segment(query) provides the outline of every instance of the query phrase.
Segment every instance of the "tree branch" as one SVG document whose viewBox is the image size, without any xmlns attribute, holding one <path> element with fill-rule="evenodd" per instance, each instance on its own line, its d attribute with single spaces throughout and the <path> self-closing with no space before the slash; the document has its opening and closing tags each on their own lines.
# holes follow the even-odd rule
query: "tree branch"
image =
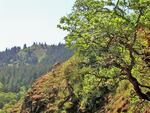
<svg viewBox="0 0 150 113">
<path fill-rule="evenodd" d="M 139 84 L 140 86 L 145 88 L 150 89 L 150 86 L 146 86 L 146 85 Z"/>
<path fill-rule="evenodd" d="M 118 8 L 119 12 L 120 10 L 122 14 L 126 12 L 122 11 L 121 7 L 120 9 L 119 6 L 118 7 L 120 0 L 118 0 L 114 8 L 115 14 L 128 22 L 131 23 L 130 19 L 128 19 L 124 16 L 118 13 L 117 10 Z"/>
</svg>

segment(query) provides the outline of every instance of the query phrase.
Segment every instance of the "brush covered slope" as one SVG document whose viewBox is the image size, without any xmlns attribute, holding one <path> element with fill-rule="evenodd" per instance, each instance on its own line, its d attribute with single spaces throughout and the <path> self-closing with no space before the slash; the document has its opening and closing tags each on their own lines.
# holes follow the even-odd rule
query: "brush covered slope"
<svg viewBox="0 0 150 113">
<path fill-rule="evenodd" d="M 49 112 L 49 113 L 62 111 L 65 103 L 66 104 L 67 103 L 69 107 L 73 105 L 72 101 L 71 103 L 72 96 L 69 92 L 69 84 L 66 78 L 65 72 L 67 67 L 73 65 L 73 63 L 69 62 L 65 62 L 67 63 L 61 64 L 59 63 L 54 65 L 52 71 L 43 76 L 37 79 L 33 84 L 31 90 L 28 91 L 26 96 L 25 97 L 23 102 L 18 106 L 19 102 L 14 107 L 11 111 L 13 113 L 21 112 L 22 113 L 36 113 L 45 112 Z"/>
<path fill-rule="evenodd" d="M 150 103 L 147 101 L 142 100 L 138 98 L 131 84 L 126 79 L 122 79 L 119 83 L 117 78 L 116 81 L 111 80 L 113 79 L 98 78 L 92 74 L 88 73 L 93 69 L 90 67 L 82 67 L 83 63 L 77 57 L 73 57 L 65 63 L 54 65 L 52 71 L 41 77 L 36 80 L 32 86 L 31 90 L 29 90 L 24 99 L 22 102 L 18 102 L 11 110 L 11 113 L 123 113 L 121 112 L 130 113 L 149 113 L 150 111 Z"/>
</svg>

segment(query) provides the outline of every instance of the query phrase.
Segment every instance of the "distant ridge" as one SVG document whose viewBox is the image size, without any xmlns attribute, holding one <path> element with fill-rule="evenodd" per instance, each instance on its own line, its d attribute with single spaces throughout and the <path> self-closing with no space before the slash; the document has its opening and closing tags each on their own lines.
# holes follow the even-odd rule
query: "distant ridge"
<svg viewBox="0 0 150 113">
<path fill-rule="evenodd" d="M 73 55 L 73 51 L 67 48 L 65 48 L 65 45 L 60 43 L 57 45 L 48 45 L 45 43 L 33 43 L 33 45 L 29 47 L 27 47 L 26 43 L 21 50 L 21 47 L 16 47 L 16 46 L 1 52 L 0 53 L 0 83 L 2 83 L 5 87 L 5 91 L 11 91 L 15 92 L 19 91 L 20 87 L 24 87 L 22 86 L 29 87 L 32 83 L 33 81 L 41 75 L 49 71 L 54 64 L 58 62 L 62 62 L 68 59 Z"/>
</svg>

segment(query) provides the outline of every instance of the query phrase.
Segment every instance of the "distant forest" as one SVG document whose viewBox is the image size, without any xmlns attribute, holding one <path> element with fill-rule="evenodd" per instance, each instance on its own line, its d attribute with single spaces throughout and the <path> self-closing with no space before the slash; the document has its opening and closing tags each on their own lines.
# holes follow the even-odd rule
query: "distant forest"
<svg viewBox="0 0 150 113">
<path fill-rule="evenodd" d="M 54 64 L 56 63 L 65 61 L 73 55 L 73 51 L 66 48 L 64 44 L 53 45 L 49 45 L 40 43 L 32 43 L 34 44 L 30 47 L 27 47 L 26 43 L 21 50 L 21 47 L 14 47 L 10 49 L 6 49 L 5 51 L 1 52 L 0 53 L 0 82 L 3 86 L 4 88 L 2 89 L 6 92 L 10 92 L 8 91 L 14 92 L 18 92 L 21 87 L 29 87 L 35 79 L 49 71 Z"/>
</svg>

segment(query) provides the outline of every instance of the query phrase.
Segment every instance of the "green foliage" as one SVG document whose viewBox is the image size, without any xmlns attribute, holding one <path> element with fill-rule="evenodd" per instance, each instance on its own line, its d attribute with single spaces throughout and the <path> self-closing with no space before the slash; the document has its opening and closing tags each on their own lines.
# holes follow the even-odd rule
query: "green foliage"
<svg viewBox="0 0 150 113">
<path fill-rule="evenodd" d="M 0 113 L 8 113 L 7 109 L 8 111 L 11 107 L 12 109 L 12 106 L 14 106 L 14 104 L 18 101 L 23 101 L 25 95 L 27 90 L 26 89 L 25 87 L 21 87 L 19 92 L 17 93 L 9 92 L 5 92 L 2 90 L 0 90 Z"/>
<path fill-rule="evenodd" d="M 95 73 L 96 69 L 89 66 L 84 66 L 84 64 L 82 64 L 82 61 L 84 57 L 80 55 L 75 55 L 69 62 L 65 69 L 65 73 L 64 73 L 68 82 L 71 86 L 72 88 L 72 93 L 75 95 L 71 98 L 73 98 L 73 100 L 78 100 L 78 103 L 77 102 L 76 105 L 78 104 L 78 108 L 81 112 L 94 112 L 94 111 L 105 103 L 105 101 L 104 97 L 108 95 L 112 90 L 112 93 L 115 89 L 115 81 L 104 79 L 106 78 L 97 78 Z M 107 84 L 106 82 L 107 80 Z"/>
<path fill-rule="evenodd" d="M 144 37 L 140 35 L 142 28 L 145 32 L 150 31 L 149 19 L 150 9 L 150 2 L 141 0 L 119 0 L 115 1 L 107 0 L 103 1 L 103 0 L 97 1 L 99 0 L 76 0 L 72 13 L 66 16 L 61 18 L 60 25 L 57 26 L 60 28 L 69 31 L 68 35 L 65 37 L 66 43 L 69 47 L 78 49 L 79 54 L 84 55 L 85 64 L 95 69 L 95 74 L 98 78 L 100 77 L 117 78 L 123 79 L 121 78 L 123 77 L 127 79 L 133 84 L 135 89 L 138 88 L 136 92 L 140 97 L 141 91 L 138 85 L 142 84 L 141 83 L 139 78 L 145 76 L 149 79 L 149 74 L 146 70 L 147 69 L 146 62 L 143 62 L 143 59 L 145 52 L 142 51 L 149 49 L 147 47 L 148 42 L 143 42 L 145 41 Z M 145 72 L 138 70 L 142 67 L 145 71 Z M 95 83 L 91 79 L 93 78 L 86 78 Z M 137 84 L 133 81 L 137 79 Z"/>
<path fill-rule="evenodd" d="M 94 112 L 89 110 L 95 109 L 96 104 L 93 100 L 97 97 L 105 96 L 107 92 L 115 90 L 118 86 L 118 83 L 121 82 L 122 84 L 119 88 L 119 90 L 126 90 L 126 94 L 121 94 L 128 97 L 133 94 L 130 93 L 131 89 L 127 90 L 126 88 L 127 84 L 123 84 L 122 80 L 128 80 L 133 86 L 134 91 L 135 95 L 131 100 L 134 104 L 140 100 L 137 98 L 137 94 L 141 98 L 148 100 L 150 100 L 150 97 L 146 94 L 149 92 L 149 88 L 144 87 L 140 84 L 144 84 L 144 86 L 150 86 L 149 59 L 150 54 L 149 49 L 150 45 L 149 41 L 150 39 L 149 35 L 150 29 L 149 19 L 150 11 L 150 4 L 149 0 L 115 0 L 117 1 L 109 0 L 76 0 L 72 12 L 66 16 L 62 17 L 58 26 L 60 28 L 69 32 L 65 38 L 67 46 L 71 48 L 75 48 L 80 56 L 77 57 L 81 57 L 79 65 L 69 74 L 71 83 L 74 90 L 74 93 L 79 100 L 79 105 L 84 112 Z M 143 60 L 146 56 L 147 61 Z M 100 107 L 100 99 L 98 104 Z"/>
<path fill-rule="evenodd" d="M 10 101 L 17 100 L 17 95 L 14 93 L 10 93 L 0 92 L 0 99 L 1 97 L 0 102 L 0 108 L 1 108 L 6 104 L 10 102 Z"/>
</svg>

